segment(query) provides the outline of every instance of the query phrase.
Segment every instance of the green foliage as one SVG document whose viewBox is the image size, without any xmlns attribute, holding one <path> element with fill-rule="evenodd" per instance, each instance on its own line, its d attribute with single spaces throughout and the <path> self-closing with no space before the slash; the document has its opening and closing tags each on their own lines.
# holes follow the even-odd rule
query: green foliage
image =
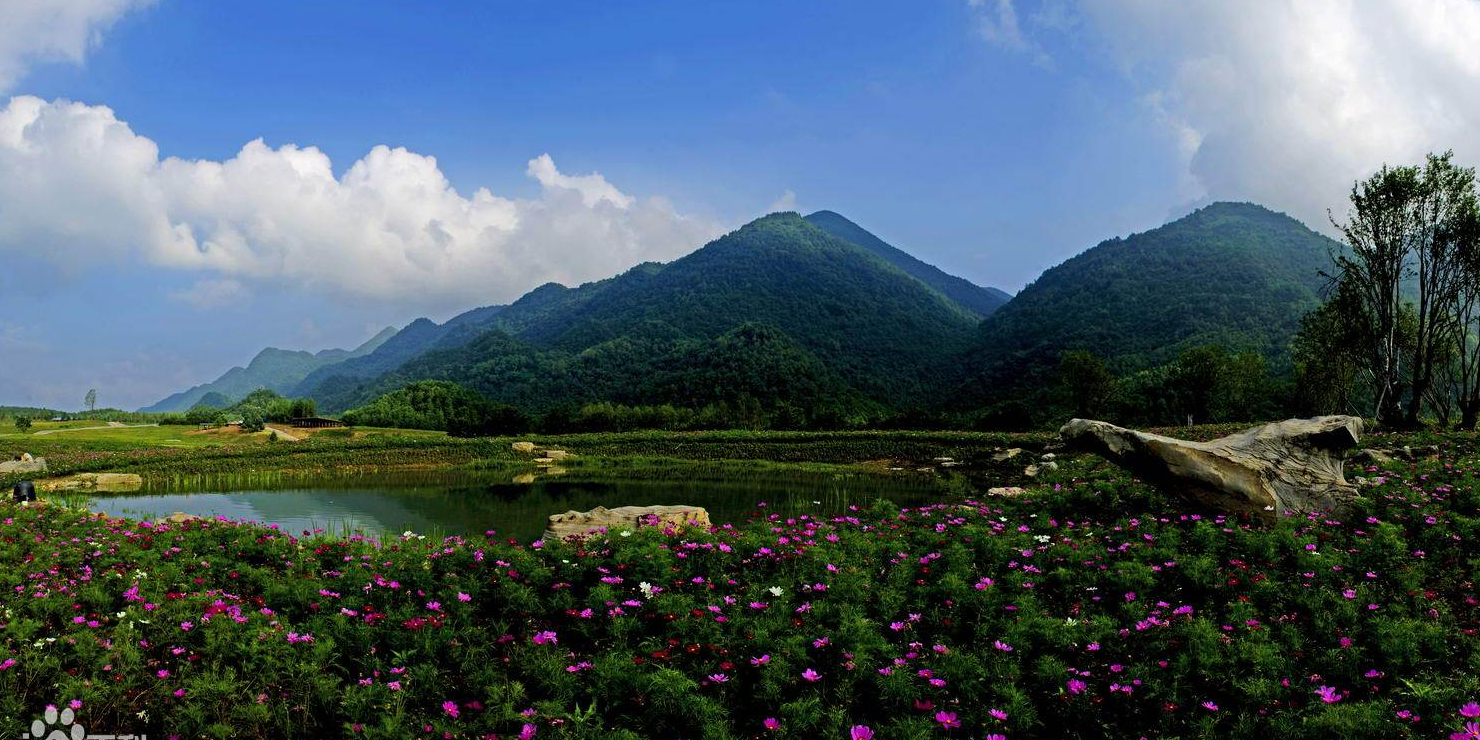
<svg viewBox="0 0 1480 740">
<path fill-rule="evenodd" d="M 1064 354 L 1058 368 L 1059 381 L 1064 398 L 1076 418 L 1096 418 L 1106 402 L 1115 391 L 1115 378 L 1102 359 L 1087 350 L 1075 350 Z"/>
<path fill-rule="evenodd" d="M 487 436 L 499 434 L 516 434 L 529 429 L 530 421 L 520 410 L 506 405 L 493 405 L 464 387 L 445 381 L 419 381 L 376 399 L 373 403 L 344 413 L 344 421 L 352 425 L 441 430 L 447 431 L 455 436 Z"/>
<path fill-rule="evenodd" d="M 16 416 L 14 419 L 14 428 L 23 432 L 29 430 L 32 425 L 32 421 L 30 417 L 26 416 Z"/>
<path fill-rule="evenodd" d="M 1351 521 L 1293 517 L 1270 526 L 1181 510 L 1166 496 L 1090 459 L 1066 456 L 1055 477 L 1011 500 L 855 510 L 842 517 L 766 515 L 706 531 L 639 527 L 596 535 L 582 543 L 513 544 L 497 537 L 298 539 L 255 525 L 213 521 L 147 525 L 49 506 L 0 505 L 0 587 L 11 593 L 0 629 L 0 716 L 26 720 L 75 700 L 88 727 L 188 737 L 409 737 L 848 737 L 852 725 L 867 725 L 878 737 L 1231 738 L 1387 737 L 1414 740 L 1463 733 L 1462 707 L 1480 697 L 1480 613 L 1472 593 L 1480 559 L 1469 544 L 1480 532 L 1473 435 L 1437 437 L 1443 458 L 1384 470 Z M 730 432 L 696 435 L 717 447 L 819 439 L 930 445 L 990 436 L 763 434 Z M 657 435 L 592 436 L 592 447 L 660 439 Z M 439 439 L 425 444 L 493 450 L 508 444 Z M 257 449 L 284 456 L 317 442 Z"/>
</svg>

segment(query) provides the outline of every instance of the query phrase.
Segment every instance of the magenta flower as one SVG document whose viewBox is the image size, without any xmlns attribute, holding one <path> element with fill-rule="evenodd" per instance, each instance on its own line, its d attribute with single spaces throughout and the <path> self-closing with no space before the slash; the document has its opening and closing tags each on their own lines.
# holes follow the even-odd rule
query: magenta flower
<svg viewBox="0 0 1480 740">
<path fill-rule="evenodd" d="M 810 667 L 802 672 L 802 678 L 810 682 L 815 682 L 821 679 L 821 674 Z"/>
<path fill-rule="evenodd" d="M 1076 695 L 1083 693 L 1087 687 L 1086 683 L 1077 679 L 1070 679 L 1067 683 L 1067 689 L 1071 694 Z"/>
<path fill-rule="evenodd" d="M 537 728 L 534 724 L 524 723 L 519 736 L 520 740 L 530 740 L 536 736 Z"/>
<path fill-rule="evenodd" d="M 724 683 L 728 681 L 729 677 L 723 673 L 709 674 L 706 678 L 715 683 Z"/>
<path fill-rule="evenodd" d="M 993 644 L 994 648 L 1000 651 L 1007 652 L 1013 651 L 1014 647 L 1000 640 L 995 640 Z"/>
<path fill-rule="evenodd" d="M 764 728 L 769 731 L 774 731 L 780 727 L 779 721 L 773 717 L 769 717 L 764 719 L 762 723 Z"/>
<path fill-rule="evenodd" d="M 536 644 L 540 645 L 549 644 L 558 644 L 557 633 L 549 630 L 537 633 L 532 637 L 532 641 Z"/>
<path fill-rule="evenodd" d="M 457 595 L 458 600 L 462 602 L 470 602 L 472 598 L 469 594 L 460 592 Z"/>
<path fill-rule="evenodd" d="M 1472 702 L 1465 703 L 1459 710 L 1460 716 L 1467 718 L 1480 718 L 1480 703 Z"/>
<path fill-rule="evenodd" d="M 459 715 L 459 710 L 457 704 L 452 701 L 444 701 L 442 705 L 443 711 L 449 716 L 456 719 Z"/>
<path fill-rule="evenodd" d="M 1474 722 L 1468 722 L 1464 724 L 1462 732 L 1451 733 L 1450 740 L 1474 740 L 1480 737 L 1480 723 Z"/>
<path fill-rule="evenodd" d="M 1008 714 L 1004 711 L 996 708 L 989 709 L 988 714 L 994 718 L 999 720 L 1004 721 L 1008 718 Z"/>
<path fill-rule="evenodd" d="M 958 719 L 956 713 L 952 712 L 940 711 L 935 714 L 935 720 L 941 725 L 943 729 L 959 728 L 961 724 Z"/>
<path fill-rule="evenodd" d="M 864 725 L 853 725 L 849 731 L 849 740 L 873 740 L 874 736 L 872 729 Z"/>
<path fill-rule="evenodd" d="M 1219 710 L 1219 708 L 1217 704 L 1211 701 L 1206 701 L 1201 704 L 1207 710 L 1215 712 Z"/>
<path fill-rule="evenodd" d="M 1330 704 L 1339 702 L 1342 698 L 1338 689 L 1328 686 L 1323 685 L 1314 690 L 1324 703 Z"/>
<path fill-rule="evenodd" d="M 750 659 L 750 663 L 754 666 L 758 667 L 763 666 L 769 663 L 771 659 L 769 654 L 764 654 L 758 657 Z"/>
</svg>

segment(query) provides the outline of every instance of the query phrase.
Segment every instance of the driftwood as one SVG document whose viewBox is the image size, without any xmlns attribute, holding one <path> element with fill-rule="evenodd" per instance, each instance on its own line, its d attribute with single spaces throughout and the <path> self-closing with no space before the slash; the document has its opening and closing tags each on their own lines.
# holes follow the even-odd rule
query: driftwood
<svg viewBox="0 0 1480 740">
<path fill-rule="evenodd" d="M 1349 416 L 1328 416 L 1271 423 L 1208 442 L 1187 441 L 1118 427 L 1105 422 L 1073 418 L 1059 432 L 1066 443 L 1099 454 L 1168 491 L 1211 509 L 1231 513 L 1248 512 L 1270 520 L 1281 514 L 1300 514 L 1323 510 L 1342 516 L 1357 498 L 1357 488 L 1344 478 L 1342 465 L 1345 453 L 1356 446 L 1363 428 L 1361 418 Z"/>
</svg>

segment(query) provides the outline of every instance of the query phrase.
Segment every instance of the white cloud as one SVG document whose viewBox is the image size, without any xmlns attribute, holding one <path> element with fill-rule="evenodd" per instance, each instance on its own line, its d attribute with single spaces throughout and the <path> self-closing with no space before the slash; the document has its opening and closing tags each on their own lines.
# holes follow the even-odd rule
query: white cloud
<svg viewBox="0 0 1480 740">
<path fill-rule="evenodd" d="M 722 231 L 717 223 L 681 215 L 664 198 L 627 196 L 599 174 L 563 175 L 548 154 L 529 161 L 527 174 L 542 185 L 538 199 L 506 199 L 481 188 L 466 197 L 451 187 L 433 157 L 379 145 L 336 178 L 330 159 L 316 148 L 250 142 L 227 161 L 161 159 L 155 142 L 137 134 L 105 107 L 19 96 L 0 111 L 0 251 L 24 252 L 75 270 L 94 263 L 143 261 L 161 266 L 209 273 L 222 280 L 285 283 L 418 307 L 455 308 L 508 300 L 549 279 L 570 284 L 606 277 L 642 261 L 671 259 L 694 249 Z"/>
<path fill-rule="evenodd" d="M 795 211 L 797 210 L 797 199 L 796 195 L 792 190 L 788 189 L 769 206 L 767 210 L 768 213 Z"/>
<path fill-rule="evenodd" d="M 968 5 L 975 10 L 979 31 L 986 40 L 1006 50 L 1031 56 L 1036 64 L 1042 67 L 1052 67 L 1052 60 L 1042 48 L 1024 33 L 1013 0 L 968 0 Z M 1058 16 L 1044 15 L 1045 19 L 1055 20 Z"/>
<path fill-rule="evenodd" d="M 1425 153 L 1453 148 L 1460 162 L 1480 165 L 1480 2 L 1473 0 L 1274 0 L 1248 3 L 1217 0 L 1082 0 L 1078 12 L 1144 94 L 1144 101 L 1163 123 L 1186 164 L 1185 195 L 1190 199 L 1251 199 L 1296 215 L 1315 228 L 1328 227 L 1327 209 L 1343 218 L 1351 183 L 1386 163 L 1417 163 Z"/>
<path fill-rule="evenodd" d="M 249 296 L 249 291 L 239 281 L 231 279 L 220 280 L 216 279 L 199 280 L 189 288 L 171 293 L 171 298 L 181 301 L 202 310 L 208 310 L 238 304 Z"/>
<path fill-rule="evenodd" d="M 88 49 L 99 41 L 103 33 L 122 16 L 132 10 L 152 5 L 156 0 L 3 0 L 0 4 L 0 92 L 10 88 L 35 63 L 62 61 L 82 63 Z"/>
</svg>

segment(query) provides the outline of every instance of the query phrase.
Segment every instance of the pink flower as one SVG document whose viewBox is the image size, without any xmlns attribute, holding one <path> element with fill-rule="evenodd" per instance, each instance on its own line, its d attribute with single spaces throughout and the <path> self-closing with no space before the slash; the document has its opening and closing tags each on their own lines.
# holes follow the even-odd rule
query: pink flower
<svg viewBox="0 0 1480 740">
<path fill-rule="evenodd" d="M 874 736 L 874 732 L 868 726 L 862 725 L 853 725 L 849 731 L 849 740 L 872 740 Z"/>
<path fill-rule="evenodd" d="M 758 667 L 766 665 L 770 662 L 771 658 L 768 653 L 750 660 L 751 665 Z"/>
<path fill-rule="evenodd" d="M 1324 703 L 1330 704 L 1340 702 L 1342 698 L 1337 688 L 1322 685 L 1315 690 L 1315 693 L 1321 698 Z"/>
<path fill-rule="evenodd" d="M 530 740 L 536 736 L 537 728 L 534 724 L 524 723 L 519 736 L 520 740 Z"/>
<path fill-rule="evenodd" d="M 192 622 L 188 621 L 184 621 L 180 623 L 180 629 L 183 631 L 190 631 L 194 626 Z"/>
<path fill-rule="evenodd" d="M 706 678 L 715 683 L 726 683 L 729 679 L 727 675 L 723 673 L 709 674 Z"/>
<path fill-rule="evenodd" d="M 1472 702 L 1465 703 L 1459 710 L 1460 716 L 1467 718 L 1480 718 L 1480 703 Z"/>
<path fill-rule="evenodd" d="M 435 601 L 431 601 L 426 603 L 426 608 L 431 611 L 440 611 L 441 607 L 440 603 Z"/>
<path fill-rule="evenodd" d="M 469 594 L 460 592 L 457 595 L 458 600 L 462 602 L 469 602 L 473 599 Z"/>
<path fill-rule="evenodd" d="M 1217 704 L 1211 701 L 1204 701 L 1201 706 L 1210 711 L 1216 712 L 1219 708 Z"/>
<path fill-rule="evenodd" d="M 1086 683 L 1077 679 L 1070 679 L 1067 683 L 1067 689 L 1071 694 L 1076 695 L 1083 693 L 1087 687 Z"/>
<path fill-rule="evenodd" d="M 533 636 L 532 641 L 536 644 L 542 645 L 547 644 L 558 644 L 557 633 L 552 631 L 542 631 Z"/>
<path fill-rule="evenodd" d="M 74 699 L 70 701 L 68 706 L 72 709 L 76 710 L 82 708 L 83 704 L 81 700 Z"/>
<path fill-rule="evenodd" d="M 808 668 L 802 672 L 801 677 L 810 682 L 814 682 L 820 679 L 821 675 L 812 668 Z"/>
<path fill-rule="evenodd" d="M 17 664 L 16 660 L 12 658 L 7 658 L 6 660 L 0 663 L 0 671 L 7 670 Z"/>
<path fill-rule="evenodd" d="M 996 708 L 991 708 L 988 713 L 991 716 L 996 719 L 1004 721 L 1008 718 L 1008 714 L 1004 711 Z"/>
<path fill-rule="evenodd" d="M 1002 640 L 995 640 L 993 644 L 994 648 L 1000 651 L 1006 652 L 1010 652 L 1014 649 L 1011 645 L 1001 641 Z"/>
<path fill-rule="evenodd" d="M 769 731 L 774 731 L 780 727 L 779 721 L 773 717 L 769 717 L 764 719 L 762 723 L 764 728 Z"/>
<path fill-rule="evenodd" d="M 443 702 L 442 707 L 443 711 L 449 716 L 456 719 L 459 715 L 458 705 L 454 702 L 449 700 Z"/>
<path fill-rule="evenodd" d="M 156 672 L 157 677 L 161 679 L 168 678 L 170 674 L 170 671 L 166 669 L 162 669 Z"/>
<path fill-rule="evenodd" d="M 1006 736 L 999 733 L 991 733 L 985 736 L 984 740 L 1007 740 Z"/>
<path fill-rule="evenodd" d="M 1480 723 L 1472 722 L 1468 722 L 1464 724 L 1462 732 L 1453 733 L 1449 736 L 1451 740 L 1474 740 L 1480 737 Z"/>
<path fill-rule="evenodd" d="M 959 721 L 956 713 L 952 712 L 940 711 L 935 714 L 935 720 L 941 725 L 943 729 L 949 729 L 959 727 L 961 723 Z"/>
</svg>

